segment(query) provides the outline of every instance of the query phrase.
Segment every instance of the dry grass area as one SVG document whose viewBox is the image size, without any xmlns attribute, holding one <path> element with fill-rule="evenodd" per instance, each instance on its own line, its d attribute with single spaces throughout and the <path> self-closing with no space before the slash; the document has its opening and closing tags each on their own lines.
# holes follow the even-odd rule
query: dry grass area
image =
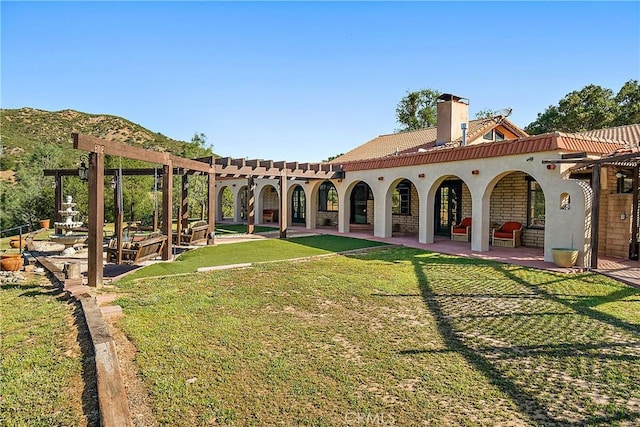
<svg viewBox="0 0 640 427">
<path fill-rule="evenodd" d="M 95 371 L 90 340 L 84 324 L 78 325 L 77 319 L 82 317 L 79 306 L 69 301 L 45 277 L 33 276 L 18 283 L 3 283 L 0 287 L 0 347 L 1 361 L 0 426 L 99 426 L 95 378 Z"/>
<path fill-rule="evenodd" d="M 118 283 L 117 290 L 126 315 L 117 323 L 136 347 L 135 362 L 148 393 L 155 423 L 162 425 L 363 425 L 367 423 L 406 425 L 637 425 L 640 421 L 640 292 L 595 274 L 561 275 L 514 266 L 459 258 L 409 249 L 391 248 L 347 257 L 339 256 L 297 263 L 283 262 L 248 269 L 201 274 L 161 280 L 151 279 Z"/>
</svg>

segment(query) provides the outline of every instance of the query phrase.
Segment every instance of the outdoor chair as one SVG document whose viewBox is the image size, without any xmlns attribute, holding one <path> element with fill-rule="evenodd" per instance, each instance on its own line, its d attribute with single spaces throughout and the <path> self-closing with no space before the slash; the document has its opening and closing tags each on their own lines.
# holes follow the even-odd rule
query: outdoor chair
<svg viewBox="0 0 640 427">
<path fill-rule="evenodd" d="M 517 247 L 521 246 L 521 237 L 522 225 L 520 222 L 512 221 L 508 221 L 501 225 L 499 228 L 492 231 L 492 241 L 494 246 L 509 247 Z"/>
<path fill-rule="evenodd" d="M 472 217 L 466 217 L 458 224 L 452 224 L 451 231 L 451 240 L 455 241 L 470 242 L 471 238 L 471 233 Z"/>
<path fill-rule="evenodd" d="M 188 228 L 182 231 L 179 235 L 175 231 L 173 234 L 173 244 L 180 245 L 191 246 L 198 243 L 207 242 L 207 231 L 209 227 L 208 223 L 205 221 L 197 221 Z"/>
</svg>

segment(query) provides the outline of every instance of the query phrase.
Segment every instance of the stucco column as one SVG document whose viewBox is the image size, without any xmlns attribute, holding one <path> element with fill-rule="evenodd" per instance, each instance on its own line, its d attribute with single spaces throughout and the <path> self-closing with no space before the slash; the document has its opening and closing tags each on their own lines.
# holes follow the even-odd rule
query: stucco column
<svg viewBox="0 0 640 427">
<path fill-rule="evenodd" d="M 489 250 L 490 232 L 490 191 L 484 198 L 476 192 L 472 192 L 472 218 L 471 241 L 471 250 L 473 251 L 484 252 Z"/>
<path fill-rule="evenodd" d="M 374 236 L 386 238 L 392 236 L 392 216 L 391 209 L 392 191 L 376 191 L 372 189 L 374 192 Z"/>
<path fill-rule="evenodd" d="M 349 233 L 350 201 L 351 189 L 345 186 L 335 186 L 338 193 L 339 202 L 338 206 L 338 233 Z"/>
<path fill-rule="evenodd" d="M 305 210 L 306 208 L 305 217 L 305 223 L 306 229 L 311 229 L 316 228 L 316 215 L 317 211 L 318 199 L 317 194 L 314 195 L 313 186 L 309 183 L 305 183 L 303 187 L 305 194 Z"/>
<path fill-rule="evenodd" d="M 237 185 L 236 187 L 233 187 L 234 206 L 233 213 L 233 219 L 236 224 L 242 221 L 241 215 L 242 205 L 241 196 L 242 189 L 245 187 L 241 185 Z"/>
<path fill-rule="evenodd" d="M 418 239 L 419 243 L 433 243 L 433 225 L 431 228 L 431 242 L 428 241 L 428 224 L 433 224 L 433 204 L 429 205 L 428 203 L 428 194 L 420 194 L 419 190 L 419 226 Z M 428 222 L 430 217 L 432 222 Z M 431 212 L 430 216 L 426 213 Z M 429 210 L 428 206 L 432 206 Z"/>
</svg>

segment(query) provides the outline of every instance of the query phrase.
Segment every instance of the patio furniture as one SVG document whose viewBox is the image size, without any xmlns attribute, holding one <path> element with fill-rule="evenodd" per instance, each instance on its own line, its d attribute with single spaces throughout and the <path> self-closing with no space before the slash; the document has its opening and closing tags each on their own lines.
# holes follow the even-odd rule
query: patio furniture
<svg viewBox="0 0 640 427">
<path fill-rule="evenodd" d="M 471 233 L 472 217 L 466 217 L 458 224 L 452 224 L 451 231 L 451 240 L 455 241 L 470 242 L 471 237 Z"/>
<path fill-rule="evenodd" d="M 122 263 L 135 264 L 160 256 L 167 240 L 167 236 L 156 233 L 149 234 L 134 234 L 132 238 L 127 241 L 123 241 L 122 248 Z M 107 262 L 117 263 L 118 255 L 117 239 L 112 239 L 107 249 Z"/>
<path fill-rule="evenodd" d="M 190 246 L 199 243 L 207 241 L 207 231 L 209 227 L 208 223 L 204 221 L 197 221 L 188 228 L 182 231 L 178 237 L 178 233 L 173 232 L 173 243 L 177 245 L 183 245 Z"/>
<path fill-rule="evenodd" d="M 263 212 L 263 222 L 270 222 L 272 223 L 278 221 L 278 210 L 276 209 L 264 209 Z"/>
<path fill-rule="evenodd" d="M 507 247 L 517 247 L 521 246 L 521 237 L 522 225 L 520 222 L 512 221 L 508 221 L 501 225 L 499 228 L 492 231 L 492 241 L 494 246 Z"/>
</svg>

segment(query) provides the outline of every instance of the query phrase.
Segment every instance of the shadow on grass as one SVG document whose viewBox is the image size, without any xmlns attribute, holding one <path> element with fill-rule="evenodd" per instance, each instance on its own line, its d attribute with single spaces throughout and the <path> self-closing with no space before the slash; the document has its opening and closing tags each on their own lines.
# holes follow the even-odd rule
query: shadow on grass
<svg viewBox="0 0 640 427">
<path fill-rule="evenodd" d="M 426 307 L 436 320 L 437 329 L 446 346 L 445 350 L 415 349 L 401 350 L 399 354 L 409 357 L 421 354 L 454 352 L 464 357 L 469 364 L 509 397 L 523 415 L 529 418 L 531 424 L 554 425 L 609 425 L 622 422 L 638 422 L 640 414 L 622 402 L 638 394 L 627 392 L 638 376 L 633 367 L 638 365 L 640 341 L 634 338 L 639 329 L 637 325 L 595 310 L 591 307 L 637 294 L 637 290 L 622 288 L 604 296 L 554 294 L 543 287 L 547 285 L 577 280 L 574 275 L 564 277 L 552 273 L 531 271 L 544 283 L 532 283 L 518 276 L 518 271 L 530 269 L 488 261 L 467 259 L 415 250 L 392 260 L 393 254 L 371 253 L 366 258 L 390 263 L 411 262 Z M 470 301 L 471 307 L 481 309 L 485 302 L 501 308 L 500 299 L 522 300 L 524 305 L 507 305 L 505 310 L 520 309 L 517 313 L 479 313 L 467 313 L 462 300 Z M 452 267 L 484 267 L 483 277 L 454 275 Z M 530 302 L 537 300 L 542 304 L 557 303 L 559 309 L 527 312 Z M 565 317 L 571 325 L 571 316 L 576 316 L 573 330 L 548 328 Z M 610 396 L 611 402 L 604 405 L 593 400 L 589 394 Z M 591 367 L 585 371 L 573 369 L 581 362 Z M 535 337 L 531 346 L 522 334 L 530 334 Z M 489 292 L 474 292 L 478 287 L 487 288 Z M 518 293 L 511 289 L 515 284 L 524 292 Z M 622 380 L 611 380 L 614 375 L 622 375 Z M 576 387 L 573 381 L 578 381 L 586 386 Z M 546 335 L 557 330 L 561 336 Z M 605 324 L 616 329 L 601 328 Z M 612 403 L 616 395 L 619 403 Z M 470 293 L 461 292 L 468 287 Z M 494 317 L 498 323 L 490 323 Z"/>
<path fill-rule="evenodd" d="M 548 424 L 556 421 L 547 415 L 546 411 L 537 401 L 534 397 L 526 393 L 505 377 L 484 357 L 466 345 L 458 335 L 450 317 L 446 314 L 436 298 L 435 294 L 423 269 L 425 263 L 414 259 L 413 263 L 416 276 L 425 304 L 436 320 L 438 331 L 442 338 L 448 351 L 452 351 L 464 357 L 474 368 L 483 373 L 488 380 L 511 398 L 521 413 L 529 417 L 532 422 L 540 422 Z"/>
<path fill-rule="evenodd" d="M 388 244 L 381 242 L 377 242 L 368 240 L 342 236 L 324 235 L 315 235 L 317 236 L 293 237 L 287 240 L 292 243 L 330 252 L 341 252 L 359 249 L 382 247 L 388 246 Z"/>
</svg>

